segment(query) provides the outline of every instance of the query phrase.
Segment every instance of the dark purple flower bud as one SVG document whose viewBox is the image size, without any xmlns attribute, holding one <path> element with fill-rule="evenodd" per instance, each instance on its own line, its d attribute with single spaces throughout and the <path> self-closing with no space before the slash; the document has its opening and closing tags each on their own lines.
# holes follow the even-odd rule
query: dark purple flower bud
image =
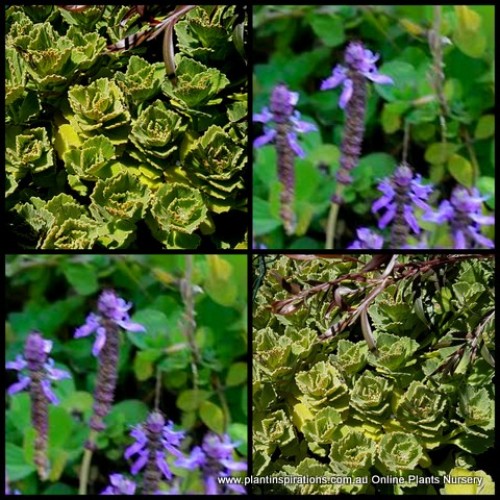
<svg viewBox="0 0 500 500">
<path fill-rule="evenodd" d="M 286 234 L 292 234 L 295 230 L 295 215 L 293 209 L 294 191 L 295 187 L 294 156 L 304 157 L 305 153 L 299 144 L 297 134 L 305 133 L 317 130 L 315 125 L 300 120 L 300 114 L 294 108 L 298 101 L 298 93 L 289 91 L 285 84 L 280 83 L 273 89 L 270 102 L 270 109 L 264 108 L 260 114 L 254 114 L 253 120 L 265 124 L 263 135 L 255 139 L 253 145 L 257 148 L 274 141 L 277 151 L 278 177 L 282 185 L 281 200 L 281 214 Z"/>
<path fill-rule="evenodd" d="M 111 474 L 110 477 L 110 485 L 106 489 L 102 491 L 101 495 L 134 495 L 136 490 L 137 485 L 131 480 L 120 474 Z"/>
<path fill-rule="evenodd" d="M 230 476 L 233 471 L 247 471 L 247 464 L 243 462 L 238 462 L 233 459 L 233 449 L 238 446 L 238 443 L 232 443 L 228 435 L 221 436 L 210 432 L 205 435 L 202 446 L 197 446 L 192 449 L 190 456 L 176 461 L 176 465 L 191 470 L 199 469 L 203 473 L 205 488 L 205 494 L 224 494 L 226 489 L 236 493 L 245 494 L 246 490 L 242 485 L 232 484 L 223 485 L 218 483 L 217 478 Z"/>
<path fill-rule="evenodd" d="M 373 232 L 367 228 L 358 228 L 357 231 L 357 238 L 347 249 L 379 249 L 383 248 L 384 240 L 382 236 L 378 234 Z"/>
<path fill-rule="evenodd" d="M 423 185 L 422 180 L 420 175 L 413 176 L 411 168 L 405 164 L 401 164 L 389 179 L 385 179 L 379 184 L 378 189 L 383 193 L 382 197 L 375 201 L 372 207 L 372 212 L 377 212 L 383 208 L 386 210 L 385 214 L 381 217 L 378 224 L 379 228 L 384 228 L 391 222 L 391 248 L 402 248 L 406 246 L 410 230 L 414 233 L 418 235 L 421 231 L 419 224 L 414 212 L 416 207 L 426 210 L 431 209 L 427 203 L 428 198 L 433 189 L 432 185 Z"/>
<path fill-rule="evenodd" d="M 48 403 L 58 404 L 58 400 L 51 388 L 51 380 L 59 380 L 71 377 L 67 372 L 54 368 L 54 361 L 47 357 L 52 348 L 52 342 L 43 338 L 40 333 L 34 332 L 28 335 L 25 345 L 24 356 L 18 355 L 15 362 L 6 362 L 6 368 L 19 371 L 19 381 L 8 388 L 8 394 L 13 394 L 29 387 L 31 403 L 31 418 L 33 427 L 37 432 L 35 443 L 35 456 L 34 461 L 41 479 L 46 480 L 48 473 L 48 462 L 46 454 L 48 429 Z"/>
<path fill-rule="evenodd" d="M 364 122 L 366 110 L 366 79 L 382 84 L 394 83 L 391 78 L 379 74 L 375 64 L 379 56 L 364 48 L 362 42 L 351 42 L 345 52 L 345 62 L 346 66 L 338 65 L 333 69 L 332 76 L 322 82 L 320 89 L 325 90 L 334 88 L 341 84 L 343 88 L 338 105 L 345 110 L 346 118 L 341 148 L 340 167 L 336 176 L 339 183 L 345 186 L 351 182 L 350 172 L 356 167 L 359 159 L 364 132 Z M 342 200 L 340 196 L 337 194 L 332 197 L 332 202 L 340 204 Z"/>
<path fill-rule="evenodd" d="M 173 455 L 179 458 L 183 456 L 179 449 L 181 443 L 184 436 L 183 431 L 174 431 L 172 421 L 165 425 L 164 417 L 158 411 L 154 411 L 149 415 L 145 424 L 138 426 L 132 430 L 131 435 L 135 440 L 133 444 L 127 448 L 124 455 L 127 460 L 134 455 L 138 457 L 131 470 L 132 474 L 135 475 L 145 467 L 143 487 L 143 494 L 153 494 L 158 490 L 158 486 L 163 476 L 168 480 L 172 479 L 172 473 L 168 465 L 167 460 L 167 455 Z"/>
<path fill-rule="evenodd" d="M 483 201 L 487 199 L 486 197 L 481 197 L 477 188 L 473 188 L 469 191 L 465 187 L 457 186 L 453 190 L 450 200 L 444 200 L 440 205 L 437 212 L 433 213 L 430 209 L 423 217 L 424 220 L 435 222 L 439 224 L 447 223 L 450 225 L 455 249 L 466 249 L 486 247 L 487 248 L 494 248 L 494 242 L 480 233 L 482 225 L 490 225 L 494 224 L 494 217 L 482 214 Z"/>
</svg>

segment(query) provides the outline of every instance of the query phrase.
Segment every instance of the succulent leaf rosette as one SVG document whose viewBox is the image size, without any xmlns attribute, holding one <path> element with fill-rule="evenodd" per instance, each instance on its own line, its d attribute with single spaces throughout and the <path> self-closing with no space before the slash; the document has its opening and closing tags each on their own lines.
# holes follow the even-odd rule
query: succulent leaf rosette
<svg viewBox="0 0 500 500">
<path fill-rule="evenodd" d="M 66 151 L 63 156 L 66 168 L 70 175 L 74 175 L 83 180 L 94 180 L 98 177 L 110 175 L 110 169 L 102 170 L 109 166 L 112 160 L 115 156 L 115 148 L 112 142 L 106 136 L 99 135 L 86 140 L 77 148 L 73 148 Z"/>
<path fill-rule="evenodd" d="M 422 446 L 414 435 L 402 432 L 392 432 L 384 435 L 379 444 L 378 453 L 378 457 L 384 468 L 391 474 L 409 472 L 413 472 L 424 455 Z"/>
<path fill-rule="evenodd" d="M 64 249 L 91 248 L 97 240 L 99 233 L 99 224 L 88 216 L 86 209 L 72 197 L 61 193 L 47 202 L 37 197 L 32 197 L 29 203 L 22 204 L 17 207 L 20 214 L 24 216 L 30 225 L 36 230 L 44 234 L 39 244 L 40 248 L 47 249 Z"/>
<path fill-rule="evenodd" d="M 346 374 L 351 375 L 356 373 L 363 369 L 367 361 L 367 353 L 368 351 L 366 342 L 360 342 L 354 343 L 345 339 L 340 339 L 337 346 L 337 350 L 336 354 L 332 356 L 332 359 L 339 368 Z"/>
<path fill-rule="evenodd" d="M 130 96 L 133 101 L 139 102 L 146 101 L 156 96 L 160 90 L 161 84 L 165 76 L 165 65 L 161 63 L 155 63 L 151 64 L 141 57 L 133 55 L 130 59 L 125 73 L 118 72 L 114 77 L 124 92 Z"/>
<path fill-rule="evenodd" d="M 348 428 L 344 436 L 332 443 L 329 456 L 331 465 L 333 470 L 338 473 L 343 473 L 347 472 L 354 475 L 364 474 L 374 463 L 376 448 L 375 442 L 360 431 Z"/>
<path fill-rule="evenodd" d="M 123 144 L 128 141 L 130 114 L 125 104 L 125 97 L 116 83 L 108 78 L 100 78 L 87 86 L 75 85 L 68 91 L 68 100 L 73 113 L 67 116 L 72 126 L 83 136 L 90 136 L 102 134 L 109 138 L 114 145 Z"/>
<path fill-rule="evenodd" d="M 196 183 L 205 196 L 210 210 L 217 213 L 227 212 L 232 208 L 242 207 L 245 201 L 243 190 L 244 186 L 243 173 L 246 163 L 246 152 L 242 147 L 228 138 L 228 134 L 219 126 L 211 126 L 202 137 L 191 146 L 184 159 L 184 168 L 188 173 L 193 175 Z"/>
<path fill-rule="evenodd" d="M 68 31 L 66 35 L 62 36 L 48 22 L 34 24 L 26 18 L 13 26 L 9 35 L 8 44 L 14 46 L 21 54 L 26 63 L 27 70 L 34 82 L 34 87 L 37 91 L 61 94 L 70 84 L 78 70 L 87 70 L 96 62 L 97 58 L 106 45 L 105 40 L 96 33 L 82 34 L 72 27 Z"/>
<path fill-rule="evenodd" d="M 137 149 L 130 152 L 131 156 L 143 163 L 148 163 L 161 173 L 165 171 L 166 167 L 173 164 L 173 160 L 168 161 L 167 158 L 177 151 L 180 139 L 185 131 L 187 126 L 183 121 L 180 115 L 166 108 L 165 104 L 161 101 L 157 100 L 143 111 L 133 125 L 130 138 L 132 142 Z"/>
<path fill-rule="evenodd" d="M 367 421 L 375 424 L 379 424 L 386 420 L 390 412 L 390 403 L 393 387 L 391 382 L 387 379 L 369 372 L 365 372 L 355 382 L 352 390 L 350 404 L 354 411 L 353 416 L 354 418 L 363 422 Z"/>
<path fill-rule="evenodd" d="M 200 236 L 194 233 L 207 221 L 207 210 L 200 192 L 195 188 L 179 183 L 164 184 L 159 190 L 151 206 L 151 217 L 147 219 L 149 226 L 158 239 L 164 242 L 167 248 L 196 248 L 200 242 Z"/>
<path fill-rule="evenodd" d="M 219 104 L 221 99 L 218 95 L 230 82 L 223 73 L 214 68 L 208 68 L 204 65 L 192 59 L 184 58 L 179 64 L 177 70 L 177 82 L 175 85 L 168 79 L 164 80 L 162 87 L 163 92 L 168 96 L 178 100 L 185 106 L 192 108 Z"/>
<path fill-rule="evenodd" d="M 296 439 L 296 435 L 290 422 L 283 410 L 278 410 L 269 418 L 256 422 L 256 428 L 254 436 L 254 448 L 263 451 L 270 456 L 278 446 L 285 446 Z"/>
<path fill-rule="evenodd" d="M 300 391 L 299 400 L 316 411 L 320 410 L 325 405 L 329 405 L 342 413 L 347 411 L 349 402 L 349 396 L 348 387 L 340 371 L 330 364 L 322 361 L 315 364 L 309 371 L 296 373 L 295 381 Z"/>
<path fill-rule="evenodd" d="M 6 137 L 6 171 L 10 186 L 7 190 L 7 196 L 17 189 L 18 181 L 24 178 L 28 173 L 35 174 L 46 171 L 54 166 L 53 152 L 47 132 L 45 128 L 40 127 L 25 131 L 14 136 L 11 128 Z"/>
<path fill-rule="evenodd" d="M 439 445 L 443 431 L 447 427 L 448 423 L 445 417 L 445 411 L 447 404 L 445 397 L 434 389 L 429 387 L 418 381 L 413 381 L 397 404 L 395 413 L 402 427 L 409 432 L 419 437 L 426 447 L 430 449 Z"/>
</svg>

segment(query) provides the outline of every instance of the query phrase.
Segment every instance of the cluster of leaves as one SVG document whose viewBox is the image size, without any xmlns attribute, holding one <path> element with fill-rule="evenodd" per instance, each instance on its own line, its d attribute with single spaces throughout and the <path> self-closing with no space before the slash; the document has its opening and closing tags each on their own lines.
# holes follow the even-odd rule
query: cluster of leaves
<svg viewBox="0 0 500 500">
<path fill-rule="evenodd" d="M 443 476 L 482 476 L 484 481 L 478 491 L 462 485 L 461 494 L 493 492 L 491 454 L 494 443 L 494 393 L 492 388 L 494 339 L 494 262 L 492 256 L 459 256 L 460 260 L 452 261 L 446 256 L 400 256 L 386 287 L 374 296 L 367 311 L 377 348 L 373 350 L 363 338 L 365 332 L 357 323 L 325 341 L 318 340 L 332 324 L 355 312 L 361 301 L 382 278 L 379 271 L 362 272 L 368 256 L 339 256 L 326 259 L 314 258 L 298 262 L 282 255 L 272 264 L 256 295 L 253 318 L 253 475 L 344 477 L 352 479 L 352 484 L 332 480 L 331 484 L 288 484 L 286 489 L 296 494 L 376 493 L 381 494 L 424 494 L 449 493 L 447 484 L 443 489 Z M 346 296 L 346 306 L 338 307 L 332 296 L 340 283 L 360 292 Z M 371 482 L 372 475 L 403 478 L 403 483 L 377 484 Z M 310 293 L 304 301 L 289 302 L 323 286 L 318 293 Z M 431 486 L 429 478 L 440 478 L 437 486 Z"/>
<path fill-rule="evenodd" d="M 36 329 L 53 342 L 52 354 L 57 367 L 70 372 L 71 378 L 59 381 L 53 389 L 60 401 L 58 406 L 50 405 L 48 447 L 50 466 L 49 483 L 41 483 L 37 477 L 33 460 L 35 433 L 31 425 L 29 393 L 23 392 L 11 396 L 6 411 L 6 471 L 13 486 L 24 494 L 76 494 L 78 490 L 78 475 L 92 411 L 97 365 L 96 358 L 91 354 L 94 338 L 73 339 L 75 329 L 83 324 L 89 311 L 95 310 L 95 300 L 103 288 L 112 288 L 134 303 L 132 320 L 146 326 L 146 333 L 126 332 L 121 339 L 117 390 L 113 407 L 105 419 L 106 429 L 98 436 L 97 449 L 92 465 L 90 493 L 100 493 L 108 484 L 110 473 L 129 474 L 131 462 L 123 458 L 124 451 L 133 441 L 130 436 L 131 426 L 142 423 L 155 405 L 155 395 L 160 387 L 160 411 L 187 433 L 183 453 L 201 443 L 204 435 L 210 431 L 221 435 L 227 432 L 233 441 L 239 443 L 237 453 L 247 457 L 247 365 L 245 360 L 247 331 L 246 308 L 246 256 L 193 256 L 193 280 L 196 321 L 193 344 L 188 341 L 185 330 L 186 312 L 180 289 L 185 267 L 185 256 L 36 256 L 8 256 L 6 265 L 7 287 L 6 360 L 13 360 L 21 353 L 28 333 Z M 180 492 L 204 492 L 203 479 L 198 470 L 188 471 L 169 464 L 180 481 Z M 196 363 L 193 350 L 197 351 Z"/>
<path fill-rule="evenodd" d="M 52 6 L 12 6 L 6 10 L 6 191 L 10 238 L 15 249 L 24 247 L 50 249 L 137 248 L 139 244 L 151 244 L 153 248 L 245 248 L 246 196 L 245 192 L 247 89 L 246 66 L 242 34 L 246 21 L 245 16 L 234 6 L 197 7 L 175 24 L 177 72 L 175 80 L 169 80 L 157 43 L 163 36 L 134 50 L 109 52 L 107 45 L 117 42 L 132 30 L 145 29 L 136 25 L 137 15 L 121 23 L 130 6 L 93 6 L 74 13 Z"/>
<path fill-rule="evenodd" d="M 272 89 L 278 82 L 285 82 L 291 91 L 299 92 L 298 109 L 306 121 L 317 124 L 318 131 L 305 134 L 300 142 L 307 156 L 296 159 L 295 211 L 298 221 L 294 237 L 285 237 L 280 216 L 280 185 L 276 170 L 276 150 L 271 144 L 254 150 L 254 233 L 267 248 L 323 248 L 330 198 L 336 191 L 335 175 L 339 167 L 344 115 L 338 104 L 341 90 L 320 91 L 321 81 L 330 76 L 334 65 L 343 63 L 344 50 L 350 40 L 361 40 L 367 48 L 380 55 L 379 72 L 393 79 L 394 85 L 371 85 L 367 99 L 366 125 L 360 161 L 352 173 L 354 182 L 344 190 L 344 204 L 340 210 L 337 233 L 340 238 L 336 247 L 345 248 L 354 241 L 358 227 L 376 227 L 376 219 L 371 209 L 373 202 L 382 196 L 377 187 L 380 180 L 392 174 L 407 152 L 407 161 L 424 179 L 436 186 L 430 201 L 436 207 L 442 199 L 448 199 L 454 186 L 477 187 L 486 200 L 487 209 L 494 211 L 494 7 L 490 6 L 442 6 L 440 34 L 433 33 L 435 11 L 433 6 L 295 6 L 256 6 L 254 10 L 254 89 L 253 112 L 258 113 L 268 104 Z M 422 228 L 429 232 L 427 246 L 435 248 L 452 247 L 449 231 L 445 225 L 422 221 Z M 431 47 L 431 37 L 442 37 L 442 67 Z M 443 70 L 442 92 L 436 91 L 435 78 Z M 491 239 L 494 231 L 490 226 L 484 233 Z M 255 136 L 261 135 L 261 125 L 256 124 Z M 408 147 L 404 147 L 406 130 Z"/>
</svg>

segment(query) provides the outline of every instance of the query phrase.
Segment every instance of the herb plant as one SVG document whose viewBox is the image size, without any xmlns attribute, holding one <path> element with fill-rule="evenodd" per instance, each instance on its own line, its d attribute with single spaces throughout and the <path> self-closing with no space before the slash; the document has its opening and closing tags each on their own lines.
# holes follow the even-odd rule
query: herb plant
<svg viewBox="0 0 500 500">
<path fill-rule="evenodd" d="M 117 495 L 245 493 L 244 484 L 221 484 L 218 479 L 242 479 L 246 471 L 247 438 L 246 287 L 246 257 L 239 255 L 216 256 L 165 255 L 129 256 L 55 255 L 25 255 L 7 256 L 6 391 L 6 494 L 39 495 Z"/>
<path fill-rule="evenodd" d="M 493 493 L 494 397 L 493 385 L 495 337 L 494 256 L 485 254 L 381 255 L 293 255 L 268 257 L 262 254 L 267 272 L 256 268 L 255 297 L 253 315 L 253 476 L 272 476 L 283 481 L 260 486 L 258 491 L 264 494 L 382 494 Z M 308 476 L 312 481 L 287 482 L 283 476 Z M 464 482 L 474 477 L 482 479 L 474 485 Z"/>
<path fill-rule="evenodd" d="M 192 6 L 173 14 L 164 9 L 148 12 L 142 17 L 130 6 L 29 6 L 10 6 L 6 11 L 6 203 L 10 245 L 14 248 L 68 249 L 173 248 L 246 248 L 246 144 L 247 86 L 244 33 L 246 26 L 245 9 L 234 6 Z M 168 45 L 163 50 L 153 39 L 136 47 L 129 42 L 152 39 L 157 21 L 166 27 Z"/>
<path fill-rule="evenodd" d="M 253 10 L 254 89 L 252 110 L 257 114 L 269 100 L 277 84 L 283 84 L 296 96 L 296 111 L 317 130 L 304 135 L 301 141 L 302 156 L 294 164 L 295 187 L 294 200 L 290 208 L 296 222 L 292 234 L 280 208 L 280 199 L 283 195 L 276 152 L 271 144 L 255 146 L 253 160 L 253 223 L 255 248 L 413 248 L 494 249 L 495 168 L 494 151 L 494 11 L 493 6 L 440 6 L 258 5 Z M 404 195 L 399 187 L 398 200 L 380 202 L 379 187 L 393 184 L 402 166 L 411 169 L 412 188 Z M 429 193 L 424 205 L 415 203 L 415 183 Z M 254 123 L 254 136 L 258 138 L 263 134 L 261 124 Z M 392 203 L 397 205 L 393 216 Z"/>
</svg>

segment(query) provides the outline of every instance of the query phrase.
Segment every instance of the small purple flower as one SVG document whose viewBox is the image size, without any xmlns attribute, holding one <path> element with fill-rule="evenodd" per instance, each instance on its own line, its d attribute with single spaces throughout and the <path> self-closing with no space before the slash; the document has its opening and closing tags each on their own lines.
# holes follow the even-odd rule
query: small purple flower
<svg viewBox="0 0 500 500">
<path fill-rule="evenodd" d="M 420 175 L 413 176 L 411 168 L 405 164 L 401 164 L 390 178 L 381 181 L 378 188 L 384 195 L 372 204 L 372 211 L 375 213 L 382 209 L 386 210 L 384 215 L 380 219 L 377 226 L 381 229 L 385 228 L 389 223 L 392 223 L 391 241 L 392 247 L 402 248 L 407 244 L 408 228 L 418 235 L 421 231 L 417 219 L 414 214 L 415 206 L 425 210 L 430 210 L 427 200 L 433 189 L 432 185 L 423 185 L 422 180 Z"/>
<path fill-rule="evenodd" d="M 11 490 L 8 483 L 8 479 L 7 472 L 5 472 L 5 495 L 20 495 L 20 491 L 16 490 L 11 491 Z"/>
<path fill-rule="evenodd" d="M 221 489 L 223 486 L 218 483 L 217 478 L 229 476 L 232 471 L 247 471 L 247 464 L 243 462 L 237 462 L 232 457 L 234 449 L 239 443 L 232 443 L 228 435 L 220 436 L 211 432 L 206 434 L 201 447 L 195 446 L 192 450 L 190 456 L 176 461 L 176 465 L 191 470 L 199 469 L 203 472 L 205 487 L 205 493 L 210 495 L 224 493 Z M 246 494 L 246 490 L 242 485 L 232 484 L 225 484 L 226 487 L 236 493 Z"/>
<path fill-rule="evenodd" d="M 339 106 L 344 109 L 351 98 L 353 93 L 353 82 L 351 74 L 355 72 L 376 83 L 381 84 L 394 84 L 392 78 L 379 73 L 375 63 L 379 59 L 379 55 L 367 49 L 359 42 L 351 42 L 346 50 L 345 57 L 345 62 L 346 66 L 338 65 L 334 67 L 331 77 L 324 80 L 321 85 L 320 90 L 326 90 L 331 89 L 343 84 L 343 88 L 339 102 Z"/>
<path fill-rule="evenodd" d="M 120 474 L 111 474 L 110 477 L 110 485 L 102 491 L 101 495 L 134 495 L 136 490 L 137 485 L 131 480 Z"/>
<path fill-rule="evenodd" d="M 90 313 L 87 317 L 84 325 L 75 330 L 74 338 L 80 338 L 96 333 L 96 339 L 92 351 L 93 355 L 97 357 L 103 348 L 106 341 L 106 329 L 112 324 L 116 325 L 128 331 L 135 332 L 145 332 L 145 326 L 131 322 L 128 312 L 132 305 L 116 295 L 114 291 L 110 290 L 105 290 L 98 299 L 98 308 L 100 315 Z"/>
<path fill-rule="evenodd" d="M 487 198 L 481 197 L 477 188 L 473 188 L 469 191 L 464 186 L 458 186 L 453 189 L 450 200 L 445 200 L 441 202 L 437 212 L 433 213 L 430 209 L 423 217 L 422 219 L 440 224 L 448 222 L 451 227 L 452 234 L 455 249 L 464 249 L 480 247 L 494 248 L 494 242 L 480 233 L 481 226 L 495 224 L 494 216 L 482 215 L 482 209 L 483 203 Z"/>
<path fill-rule="evenodd" d="M 145 423 L 136 427 L 131 431 L 131 435 L 136 441 L 125 450 L 124 457 L 129 460 L 134 454 L 138 457 L 130 470 L 133 475 L 137 475 L 139 471 L 146 467 L 143 493 L 150 494 L 158 490 L 158 484 L 161 478 L 160 473 L 168 480 L 172 480 L 172 473 L 167 462 L 167 456 L 172 455 L 181 459 L 183 455 L 179 448 L 185 435 L 183 431 L 174 431 L 172 421 L 165 425 L 165 421 L 162 415 L 158 411 L 154 411 L 149 416 Z"/>
<path fill-rule="evenodd" d="M 374 232 L 367 228 L 360 228 L 356 230 L 357 238 L 347 249 L 383 249 L 384 240 L 382 236 Z"/>
<path fill-rule="evenodd" d="M 7 393 L 11 395 L 29 388 L 32 381 L 30 374 L 30 370 L 35 371 L 40 371 L 41 376 L 40 379 L 41 387 L 46 397 L 51 403 L 56 404 L 59 402 L 52 390 L 51 381 L 56 381 L 72 377 L 66 371 L 54 368 L 54 360 L 48 357 L 53 345 L 52 341 L 45 340 L 36 332 L 29 335 L 26 342 L 25 353 L 25 358 L 21 355 L 17 355 L 15 361 L 6 362 L 6 369 L 15 370 L 19 372 L 18 376 L 19 382 L 14 383 L 7 389 Z"/>
<path fill-rule="evenodd" d="M 305 153 L 299 144 L 297 138 L 297 134 L 302 133 L 306 133 L 317 130 L 317 127 L 313 124 L 300 120 L 300 113 L 293 110 L 299 99 L 299 93 L 289 91 L 285 85 L 279 84 L 273 90 L 271 97 L 270 110 L 268 107 L 264 107 L 261 113 L 257 113 L 253 115 L 253 121 L 265 124 L 264 130 L 264 134 L 255 139 L 253 145 L 257 148 L 276 140 L 278 129 L 277 125 L 282 124 L 288 125 L 288 129 L 287 136 L 289 145 L 296 155 L 303 158 Z"/>
</svg>

